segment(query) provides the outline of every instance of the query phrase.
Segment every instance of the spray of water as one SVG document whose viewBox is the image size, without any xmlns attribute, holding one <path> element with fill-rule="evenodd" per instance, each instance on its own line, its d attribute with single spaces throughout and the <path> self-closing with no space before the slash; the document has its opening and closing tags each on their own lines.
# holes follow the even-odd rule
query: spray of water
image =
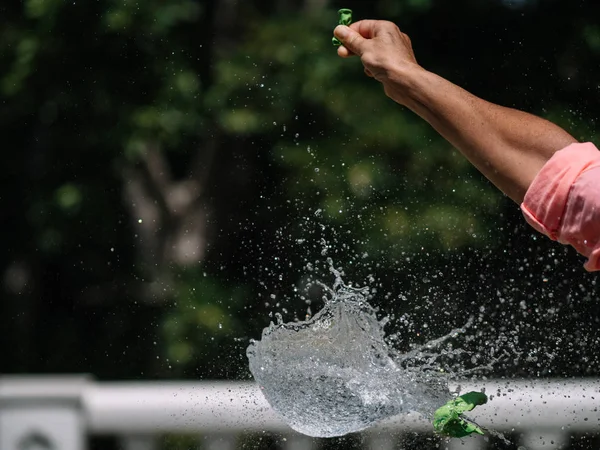
<svg viewBox="0 0 600 450">
<path fill-rule="evenodd" d="M 452 373 L 436 360 L 451 353 L 455 357 L 461 351 L 435 352 L 436 348 L 463 330 L 454 330 L 445 337 L 430 342 L 403 355 L 389 346 L 385 338 L 384 326 L 386 321 L 377 319 L 376 311 L 367 302 L 368 288 L 353 288 L 344 284 L 338 271 L 330 263 L 330 269 L 336 277 L 333 288 L 325 288 L 327 293 L 324 307 L 308 321 L 285 323 L 280 318 L 263 330 L 261 341 L 252 341 L 247 350 L 251 371 L 271 406 L 295 430 L 314 437 L 330 437 L 360 431 L 386 418 L 412 411 L 431 417 L 434 410 L 449 399 L 448 381 Z"/>
</svg>

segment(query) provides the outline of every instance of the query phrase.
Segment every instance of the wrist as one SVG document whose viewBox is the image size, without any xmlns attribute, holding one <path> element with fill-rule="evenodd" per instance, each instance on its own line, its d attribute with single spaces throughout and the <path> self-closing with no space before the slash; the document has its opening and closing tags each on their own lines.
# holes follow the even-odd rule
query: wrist
<svg viewBox="0 0 600 450">
<path fill-rule="evenodd" d="M 384 87 L 387 95 L 393 100 L 402 105 L 414 110 L 414 106 L 421 103 L 423 91 L 427 77 L 432 74 L 416 63 L 401 66 L 393 69 L 388 73 L 387 82 Z"/>
</svg>

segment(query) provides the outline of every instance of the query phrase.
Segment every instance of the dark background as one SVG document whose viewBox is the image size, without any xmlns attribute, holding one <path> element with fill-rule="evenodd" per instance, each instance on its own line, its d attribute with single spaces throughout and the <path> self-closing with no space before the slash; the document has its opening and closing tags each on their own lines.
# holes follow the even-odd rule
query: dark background
<svg viewBox="0 0 600 450">
<path fill-rule="evenodd" d="M 391 19 L 410 35 L 420 64 L 486 99 L 550 118 L 581 140 L 596 141 L 600 108 L 600 3 L 594 1 L 406 0 L 351 1 L 303 0 L 257 1 L 97 1 L 29 0 L 0 4 L 0 134 L 1 138 L 0 373 L 91 373 L 98 379 L 248 379 L 245 347 L 279 311 L 286 320 L 304 319 L 309 301 L 313 313 L 320 308 L 322 291 L 307 284 L 318 280 L 331 284 L 326 257 L 344 270 L 346 282 L 374 287 L 373 303 L 395 318 L 410 313 L 411 328 L 392 320 L 389 330 L 400 333 L 399 349 L 441 336 L 473 314 L 480 323 L 468 350 L 485 361 L 500 335 L 511 356 L 496 364 L 491 376 L 598 376 L 598 276 L 584 272 L 581 257 L 527 228 L 517 206 L 499 193 L 425 123 L 384 96 L 381 86 L 364 75 L 359 59 L 338 59 L 330 40 L 340 6 L 354 9 L 354 17 Z"/>
</svg>

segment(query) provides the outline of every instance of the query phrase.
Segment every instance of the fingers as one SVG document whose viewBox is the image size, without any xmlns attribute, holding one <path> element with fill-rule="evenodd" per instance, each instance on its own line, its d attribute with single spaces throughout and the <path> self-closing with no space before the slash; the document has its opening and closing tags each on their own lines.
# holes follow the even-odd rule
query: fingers
<svg viewBox="0 0 600 450">
<path fill-rule="evenodd" d="M 353 53 L 346 48 L 346 47 L 342 45 L 338 47 L 337 52 L 340 57 L 346 58 L 352 56 L 354 56 L 354 53 Z"/>
<path fill-rule="evenodd" d="M 384 34 L 392 29 L 399 32 L 395 24 L 386 21 L 376 20 L 363 20 L 352 23 L 350 26 L 338 25 L 334 30 L 334 35 L 344 44 L 338 48 L 338 55 L 342 57 L 348 57 L 354 55 L 362 56 L 365 49 L 364 47 L 368 40 Z"/>
<path fill-rule="evenodd" d="M 349 27 L 356 32 L 358 32 L 363 38 L 370 39 L 377 36 L 378 32 L 382 26 L 386 26 L 388 22 L 379 20 L 363 20 L 352 23 Z"/>
<path fill-rule="evenodd" d="M 338 25 L 334 30 L 334 34 L 343 44 L 346 50 L 354 54 L 362 55 L 364 49 L 364 45 L 366 40 L 363 36 L 353 29 L 347 26 L 342 25 Z M 337 51 L 340 56 L 347 56 L 343 50 L 340 55 L 340 50 Z"/>
</svg>

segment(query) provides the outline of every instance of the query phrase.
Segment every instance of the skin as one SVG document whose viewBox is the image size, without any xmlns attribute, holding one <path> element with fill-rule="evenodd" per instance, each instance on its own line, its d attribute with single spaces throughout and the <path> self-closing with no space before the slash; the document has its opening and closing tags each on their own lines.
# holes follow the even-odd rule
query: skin
<svg viewBox="0 0 600 450">
<path fill-rule="evenodd" d="M 409 37 L 391 22 L 375 20 L 363 20 L 347 26 L 341 25 L 335 28 L 334 35 L 344 44 L 338 48 L 338 55 L 344 57 L 359 56 L 367 75 L 381 82 L 388 97 L 411 110 L 425 120 L 439 133 L 455 147 L 496 186 L 517 203 L 521 203 L 529 186 L 542 167 L 555 152 L 577 141 L 567 132 L 548 121 L 524 112 L 493 104 L 475 96 L 441 77 L 426 70 L 417 63 Z"/>
</svg>

